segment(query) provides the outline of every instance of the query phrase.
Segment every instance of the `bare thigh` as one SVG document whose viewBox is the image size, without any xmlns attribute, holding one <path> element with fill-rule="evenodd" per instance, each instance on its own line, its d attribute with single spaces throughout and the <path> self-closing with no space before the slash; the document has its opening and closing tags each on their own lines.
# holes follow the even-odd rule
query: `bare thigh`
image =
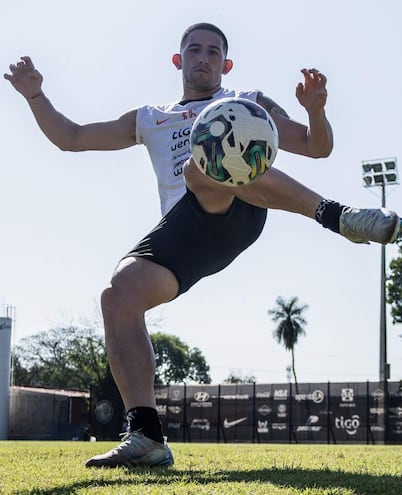
<svg viewBox="0 0 402 495">
<path fill-rule="evenodd" d="M 179 287 L 178 282 L 174 274 L 168 269 L 158 264 L 143 258 L 128 257 L 120 261 L 113 275 L 111 283 L 112 288 L 119 292 L 121 297 L 133 307 L 145 311 L 175 298 L 178 292 Z"/>
</svg>

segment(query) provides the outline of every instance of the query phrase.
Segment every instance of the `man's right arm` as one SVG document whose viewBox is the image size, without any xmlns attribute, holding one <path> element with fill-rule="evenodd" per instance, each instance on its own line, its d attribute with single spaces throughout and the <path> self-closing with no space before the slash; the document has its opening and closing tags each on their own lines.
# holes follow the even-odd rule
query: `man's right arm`
<svg viewBox="0 0 402 495">
<path fill-rule="evenodd" d="M 40 128 L 50 141 L 63 150 L 68 151 L 101 150 L 114 150 L 126 148 L 136 144 L 135 130 L 136 126 L 136 110 L 126 113 L 117 120 L 80 125 L 70 120 L 56 110 L 41 89 L 42 81 L 42 76 L 34 67 L 30 57 L 22 57 L 20 62 L 10 66 L 11 74 L 3 75 L 13 86 L 19 92 L 25 97 Z"/>
</svg>

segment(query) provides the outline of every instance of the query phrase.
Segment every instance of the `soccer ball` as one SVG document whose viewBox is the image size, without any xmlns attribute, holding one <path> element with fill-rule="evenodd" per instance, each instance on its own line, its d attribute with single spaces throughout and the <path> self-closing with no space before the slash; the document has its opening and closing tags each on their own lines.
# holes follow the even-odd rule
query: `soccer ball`
<svg viewBox="0 0 402 495">
<path fill-rule="evenodd" d="M 190 144 L 192 156 L 199 169 L 210 178 L 228 186 L 236 186 L 248 184 L 258 176 L 264 174 L 272 164 L 276 156 L 278 148 L 278 131 L 271 117 L 259 104 L 244 98 L 231 97 L 218 100 L 208 105 L 198 116 L 193 124 L 190 136 Z"/>
</svg>

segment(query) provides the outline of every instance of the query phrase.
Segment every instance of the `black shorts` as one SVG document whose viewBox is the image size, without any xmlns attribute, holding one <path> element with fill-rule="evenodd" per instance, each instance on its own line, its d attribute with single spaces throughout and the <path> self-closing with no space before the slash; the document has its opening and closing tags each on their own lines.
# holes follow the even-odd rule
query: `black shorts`
<svg viewBox="0 0 402 495">
<path fill-rule="evenodd" d="M 167 268 L 176 276 L 179 284 L 179 290 L 178 295 L 187 291 L 197 282 L 204 277 L 220 271 L 227 266 L 260 236 L 266 220 L 267 210 L 259 207 L 253 206 L 239 199 L 235 198 L 228 212 L 224 214 L 211 214 L 202 209 L 193 193 L 188 190 L 186 194 L 167 214 L 152 231 L 135 246 L 125 257 L 143 257 Z"/>
</svg>

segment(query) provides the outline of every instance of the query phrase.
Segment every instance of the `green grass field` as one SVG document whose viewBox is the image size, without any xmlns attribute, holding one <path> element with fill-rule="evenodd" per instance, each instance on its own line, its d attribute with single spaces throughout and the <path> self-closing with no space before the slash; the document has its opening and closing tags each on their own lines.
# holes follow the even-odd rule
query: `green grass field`
<svg viewBox="0 0 402 495">
<path fill-rule="evenodd" d="M 89 494 L 194 495 L 267 495 L 288 494 L 323 495 L 402 495 L 402 446 L 370 446 L 247 444 L 171 444 L 176 458 L 174 467 L 163 469 L 88 469 L 83 466 L 88 457 L 111 448 L 112 443 L 54 442 L 10 442 L 0 442 L 0 494 L 37 495 Z"/>
</svg>

